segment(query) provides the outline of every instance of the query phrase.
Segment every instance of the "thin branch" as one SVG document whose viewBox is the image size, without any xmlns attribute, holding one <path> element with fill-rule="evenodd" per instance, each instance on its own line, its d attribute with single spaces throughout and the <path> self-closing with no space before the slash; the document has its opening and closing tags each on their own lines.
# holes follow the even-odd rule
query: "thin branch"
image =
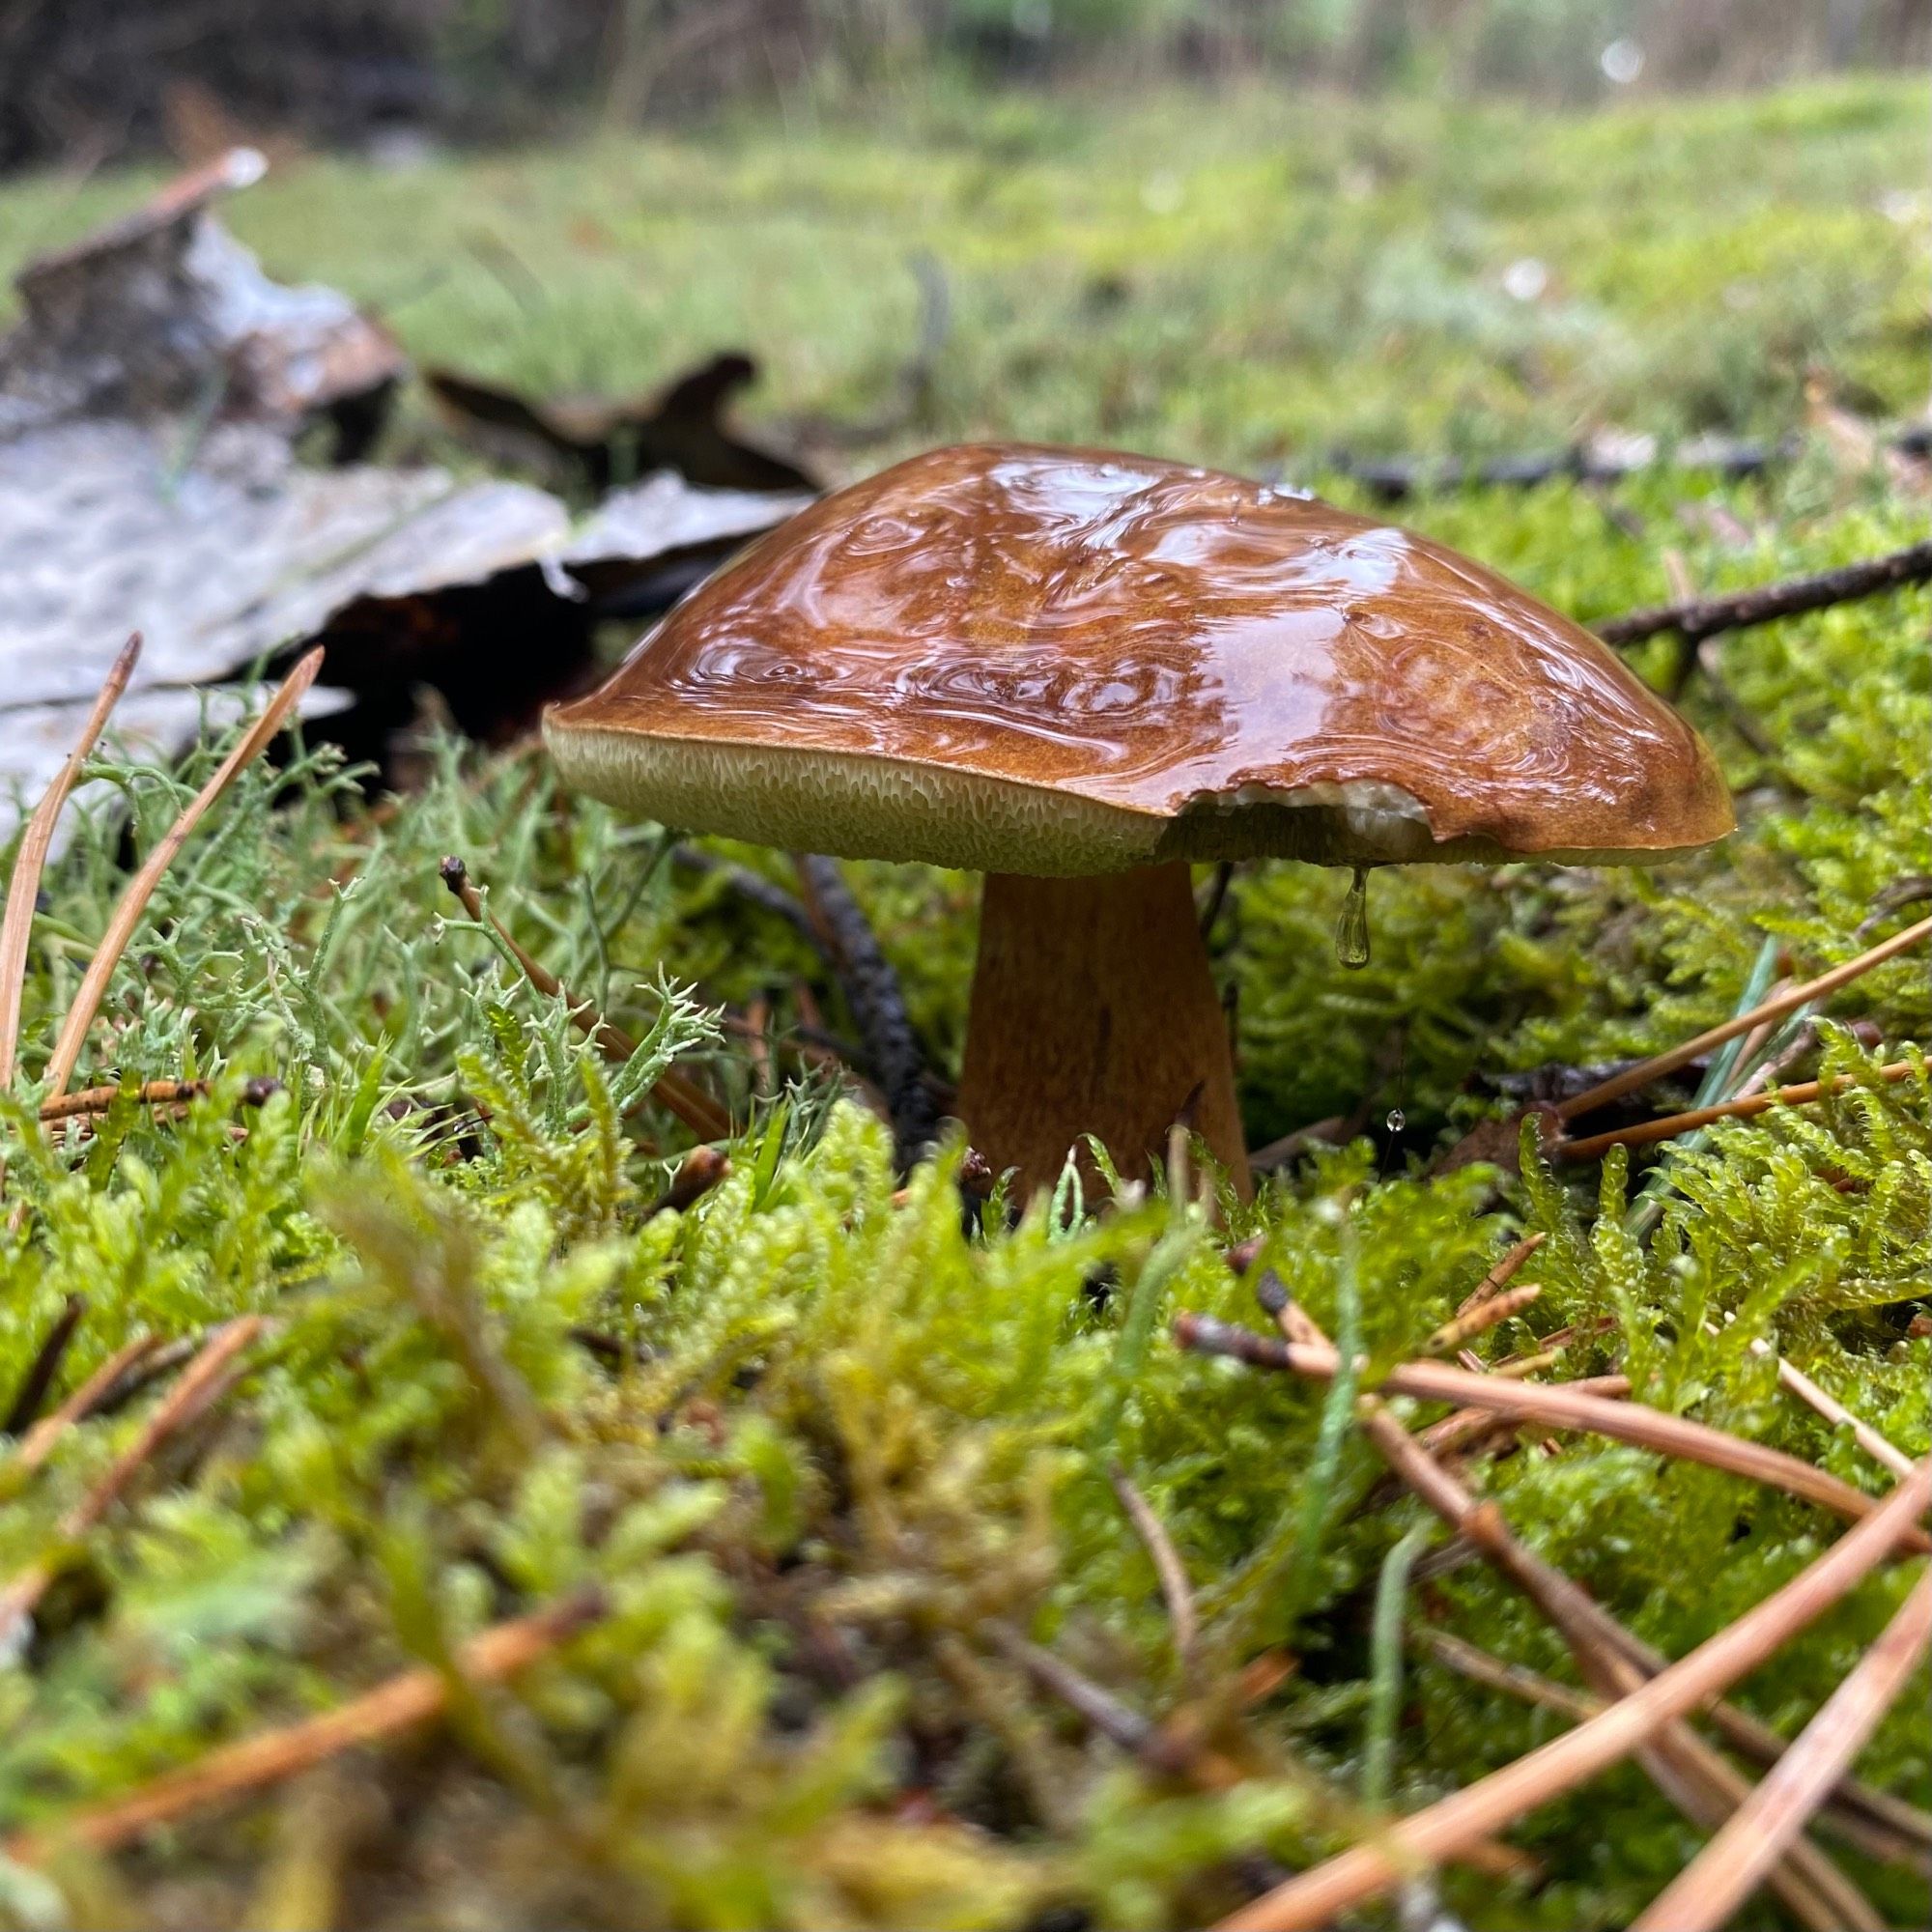
<svg viewBox="0 0 1932 1932">
<path fill-rule="evenodd" d="M 1873 1646 L 1824 1705 L 1780 1762 L 1696 1858 L 1635 1921 L 1631 1932 L 1715 1932 L 1747 1897 L 1826 1796 L 1899 1695 L 1932 1639 L 1932 1569 L 1928 1569 Z"/>
<path fill-rule="evenodd" d="M 43 1123 L 106 1113 L 124 1096 L 124 1090 L 114 1085 L 99 1085 L 47 1099 L 39 1106 L 38 1117 Z M 160 1079 L 144 1082 L 127 1095 L 139 1104 L 152 1106 L 183 1105 L 205 1096 L 211 1089 L 208 1079 Z"/>
<path fill-rule="evenodd" d="M 1595 626 L 1596 635 L 1607 643 L 1621 647 L 1665 633 L 1674 633 L 1693 644 L 1715 635 L 1805 613 L 1932 580 L 1932 540 L 1925 540 L 1884 556 L 1724 596 L 1685 601 L 1634 612 Z"/>
<path fill-rule="evenodd" d="M 27 954 L 41 880 L 59 816 L 87 758 L 133 672 L 143 645 L 139 632 L 130 636 L 108 673 L 73 747 L 32 814 L 20 842 L 9 883 L 4 918 L 0 918 L 0 1089 L 11 1088 L 17 1065 L 17 1051 Z"/>
<path fill-rule="evenodd" d="M 1579 1162 L 1597 1158 L 1614 1146 L 1648 1146 L 1703 1128 L 1721 1119 L 1751 1118 L 1776 1107 L 1814 1103 L 1826 1093 L 1839 1093 L 1863 1083 L 1857 1075 L 1844 1074 L 1828 1081 L 1811 1081 L 1764 1092 L 1580 1139 L 1558 1141 L 1552 1151 L 1559 1158 Z M 1916 1063 L 1899 1061 L 1877 1068 L 1876 1079 L 1893 1085 L 1918 1072 Z"/>
<path fill-rule="evenodd" d="M 1860 1491 L 1799 1459 L 1690 1419 L 1633 1403 L 1609 1401 L 1569 1386 L 1500 1380 L 1440 1364 L 1416 1362 L 1392 1367 L 1378 1384 L 1383 1392 L 1476 1407 L 1561 1428 L 1580 1429 L 1662 1454 L 1706 1464 L 1783 1491 L 1849 1518 L 1869 1518 L 1880 1505 Z M 1211 1319 L 1183 1312 L 1173 1323 L 1178 1345 L 1201 1352 L 1232 1355 L 1256 1365 L 1330 1380 L 1340 1365 L 1335 1350 L 1277 1340 Z M 1932 1551 L 1932 1540 L 1914 1528 L 1904 1539 L 1913 1551 Z"/>
<path fill-rule="evenodd" d="M 155 1828 L 284 1782 L 346 1749 L 379 1741 L 437 1719 L 450 1703 L 451 1682 L 445 1673 L 426 1665 L 403 1672 L 340 1708 L 222 1747 L 120 1799 L 53 1826 L 16 1836 L 5 1844 L 6 1857 L 34 1862 L 71 1843 L 101 1853 L 123 1846 Z M 454 1657 L 461 1678 L 471 1684 L 497 1682 L 520 1673 L 605 1612 L 602 1598 L 586 1590 L 527 1617 L 502 1623 L 461 1645 Z"/>
<path fill-rule="evenodd" d="M 538 992 L 564 1000 L 572 1023 L 590 1039 L 607 1061 L 621 1065 L 636 1054 L 639 1045 L 626 1032 L 570 994 L 558 980 L 513 939 L 503 923 L 487 911 L 463 859 L 451 855 L 440 862 L 440 876 L 472 921 L 493 930 Z M 651 1094 L 699 1139 L 709 1141 L 729 1137 L 730 1118 L 694 1083 L 669 1066 L 660 1074 Z"/>
<path fill-rule="evenodd" d="M 1192 1674 L 1197 1662 L 1199 1623 L 1193 1593 L 1183 1563 L 1164 1524 L 1123 1468 L 1115 1463 L 1109 1471 L 1111 1485 L 1152 1561 L 1169 1616 L 1174 1643 L 1184 1673 Z"/>
<path fill-rule="evenodd" d="M 1477 1287 L 1459 1306 L 1456 1312 L 1458 1317 L 1465 1316 L 1508 1284 L 1528 1259 L 1542 1247 L 1548 1238 L 1547 1233 L 1536 1232 L 1516 1242 L 1496 1263 Z"/>
<path fill-rule="evenodd" d="M 835 860 L 821 855 L 798 853 L 793 858 L 810 909 L 819 914 L 830 947 L 830 952 L 865 1046 L 888 1101 L 900 1167 L 909 1167 L 936 1138 L 939 1118 L 926 1083 L 924 1056 L 909 1015 L 899 979 Z"/>
<path fill-rule="evenodd" d="M 1675 1047 L 1622 1069 L 1609 1078 L 1560 1103 L 1554 1112 L 1565 1123 L 1643 1087 L 1764 1023 L 1776 1021 L 1827 996 L 1932 935 L 1932 918 L 1927 918 L 1814 980 L 1790 988 Z"/>
<path fill-rule="evenodd" d="M 1671 1720 L 1687 1715 L 1756 1666 L 1818 1618 L 1890 1554 L 1932 1498 L 1932 1458 L 1925 1459 L 1865 1520 L 1854 1526 L 1790 1582 L 1644 1686 L 1542 1747 L 1386 1831 L 1376 1842 L 1361 1844 L 1294 1878 L 1219 1922 L 1216 1932 L 1288 1932 L 1319 1927 L 1397 1885 L 1419 1865 L 1442 1862 L 1471 1838 L 1505 1829 L 1525 1812 L 1554 1800 L 1626 1757 Z"/>
<path fill-rule="evenodd" d="M 123 893 L 66 1017 L 45 1074 L 49 1094 L 58 1097 L 66 1091 L 113 974 L 163 875 L 201 820 L 241 771 L 256 759 L 279 732 L 319 673 L 325 654 L 320 645 L 306 653 L 290 671 L 262 713 L 232 749 L 193 800 L 186 806 Z"/>
</svg>

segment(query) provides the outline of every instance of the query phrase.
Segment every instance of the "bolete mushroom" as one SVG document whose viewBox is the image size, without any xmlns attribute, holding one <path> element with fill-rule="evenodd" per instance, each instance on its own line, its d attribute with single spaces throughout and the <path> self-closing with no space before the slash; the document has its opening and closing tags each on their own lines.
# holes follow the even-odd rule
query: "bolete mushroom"
<svg viewBox="0 0 1932 1932">
<path fill-rule="evenodd" d="M 1734 824 L 1723 779 L 1695 730 L 1590 636 L 1488 569 L 1424 538 L 1293 493 L 1198 468 L 1101 451 L 989 443 L 927 452 L 827 497 L 768 536 L 668 614 L 596 694 L 548 713 L 545 736 L 568 782 L 665 822 L 788 847 L 964 867 L 987 873 L 958 1109 L 977 1147 L 1031 1188 L 1051 1180 L 1079 1136 L 1095 1134 L 1124 1173 L 1140 1173 L 1182 1114 L 1245 1190 L 1248 1179 L 1227 1030 L 1190 895 L 1189 862 L 1278 857 L 1357 869 L 1415 861 L 1627 861 L 1708 843 Z"/>
</svg>

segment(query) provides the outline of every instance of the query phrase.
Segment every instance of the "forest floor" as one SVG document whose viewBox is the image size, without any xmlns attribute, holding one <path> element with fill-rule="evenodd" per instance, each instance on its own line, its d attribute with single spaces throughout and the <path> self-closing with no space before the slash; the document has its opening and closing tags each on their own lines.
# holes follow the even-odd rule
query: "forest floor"
<svg viewBox="0 0 1932 1932">
<path fill-rule="evenodd" d="M 1065 1190 L 1011 1229 L 963 1227 L 952 1140 L 901 1189 L 887 1129 L 841 1091 L 817 1043 L 859 1029 L 819 952 L 762 895 L 671 859 L 659 832 L 560 792 L 539 749 L 430 746 L 420 791 L 374 808 L 320 748 L 277 777 L 251 767 L 160 881 L 74 1081 L 211 1080 L 185 1107 L 121 1101 L 47 1134 L 34 1119 L 48 1050 L 125 878 L 124 821 L 150 850 L 219 748 L 181 776 L 118 762 L 46 882 L 26 962 L 19 1083 L 1 1102 L 0 1403 L 49 1413 L 122 1348 L 148 1350 L 89 1412 L 0 1452 L 0 1921 L 38 1926 L 1160 1926 L 1202 1923 L 1550 1737 L 1574 1718 L 1497 1689 L 1496 1659 L 1577 1692 L 1571 1647 L 1384 1472 L 1341 1391 L 1174 1345 L 1180 1310 L 1268 1330 L 1253 1287 L 1270 1266 L 1373 1378 L 1412 1358 L 1523 1235 L 1543 1236 L 1510 1319 L 1472 1341 L 1482 1366 L 1539 1356 L 1545 1380 L 1624 1376 L 1631 1401 L 1791 1455 L 1873 1496 L 1892 1476 L 1778 1379 L 1782 1358 L 1912 1458 L 1932 1451 L 1932 1009 L 1921 953 L 1885 962 L 1736 1063 L 1688 1068 L 1643 1114 L 1728 1092 L 1776 1056 L 1782 1080 L 1847 1075 L 1839 1090 L 1631 1159 L 1431 1171 L 1441 1151 L 1542 1081 L 1670 1045 L 1919 920 L 1932 862 L 1932 596 L 1923 587 L 1713 639 L 1683 689 L 1737 794 L 1741 830 L 1718 848 L 1656 869 L 1413 867 L 1376 882 L 1372 963 L 1343 974 L 1330 938 L 1345 878 L 1290 864 L 1242 868 L 1213 927 L 1252 1147 L 1320 1124 L 1253 1206 L 1169 1190 L 1093 1212 Z M 643 391 L 724 347 L 761 359 L 747 424 L 854 475 L 921 444 L 985 434 L 1112 443 L 1366 494 L 1334 460 L 1556 451 L 1590 437 L 1798 439 L 1790 454 L 1742 480 L 1661 462 L 1615 483 L 1424 492 L 1399 512 L 1582 620 L 1844 564 L 1923 539 L 1923 476 L 1863 438 L 1923 412 L 1929 360 L 1922 85 L 1866 80 L 1736 99 L 1644 101 L 1594 116 L 1272 95 L 892 99 L 867 127 L 808 116 L 529 155 L 290 160 L 223 215 L 281 279 L 330 282 L 385 313 L 412 355 L 535 390 Z M 1597 1435 L 1507 1430 L 1463 1443 L 1462 1478 L 1647 1644 L 1679 1658 L 1797 1576 L 1837 1533 L 1816 1498 Z M 1468 1928 L 1624 1926 L 1706 1837 L 1631 1763 L 1523 1815 L 1501 1851 L 1409 1888 Z M 968 876 L 850 865 L 939 1081 L 955 1074 L 975 922 Z M 1893 1822 L 1829 1852 L 1881 1922 L 1922 1922 L 1932 1752 L 1920 1675 L 1858 1762 Z M 1902 1605 L 1917 1564 L 1879 1567 L 1735 1691 L 1751 1717 L 1794 1736 Z M 128 206 L 136 182 L 41 178 L 0 186 L 0 270 Z M 520 942 L 639 1041 L 621 1066 L 600 1059 L 438 881 L 455 852 Z M 723 1181 L 653 1212 L 692 1137 L 648 1094 L 673 1056 L 732 1114 Z M 415 1671 L 368 1715 L 370 1746 L 296 1729 L 242 1760 L 218 1752 Z M 945 318 L 911 412 L 872 440 L 829 433 L 896 412 L 924 302 Z M 413 399 L 383 453 L 473 462 Z M 800 884 L 781 854 L 708 845 L 787 894 Z M 1676 664 L 1665 637 L 1629 655 L 1661 682 Z M 1768 1891 L 1737 1922 L 1786 1923 Z"/>
</svg>

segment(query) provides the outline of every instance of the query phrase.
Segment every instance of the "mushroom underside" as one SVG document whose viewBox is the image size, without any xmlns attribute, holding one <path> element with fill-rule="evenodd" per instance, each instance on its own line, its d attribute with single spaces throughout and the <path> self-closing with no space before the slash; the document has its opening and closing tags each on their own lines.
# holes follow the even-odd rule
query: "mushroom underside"
<svg viewBox="0 0 1932 1932">
<path fill-rule="evenodd" d="M 1436 838 L 1424 804 L 1391 780 L 1353 777 L 1278 788 L 1251 784 L 1198 795 L 1174 815 L 1117 806 L 1067 786 L 987 776 L 944 761 L 666 735 L 621 726 L 561 725 L 546 720 L 549 747 L 567 783 L 665 823 L 695 826 L 748 841 L 846 857 L 915 861 L 992 872 L 1079 878 L 1175 861 L 1206 862 L 1267 857 L 1349 867 L 1427 862 L 1492 862 L 1528 857 L 1583 865 L 1649 856 L 1652 846 L 1634 824 L 1618 846 L 1522 843 L 1482 832 Z"/>
</svg>

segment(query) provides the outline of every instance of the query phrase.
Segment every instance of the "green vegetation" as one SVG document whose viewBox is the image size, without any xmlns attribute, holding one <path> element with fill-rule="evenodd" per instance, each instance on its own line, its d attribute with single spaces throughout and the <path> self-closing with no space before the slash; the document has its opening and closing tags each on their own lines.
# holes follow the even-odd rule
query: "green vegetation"
<svg viewBox="0 0 1932 1932">
<path fill-rule="evenodd" d="M 0 1913 L 20 1925 L 1158 1926 L 1202 1923 L 1252 1892 L 1258 1856 L 1299 1866 L 1520 1753 L 1557 1724 L 1389 1640 L 1402 1611 L 1572 1684 L 1564 1646 L 1486 1567 L 1430 1565 L 1445 1539 L 1318 1387 L 1175 1350 L 1165 1323 L 1181 1307 L 1264 1326 L 1222 1241 L 1248 1235 L 1329 1333 L 1359 1332 L 1370 1384 L 1450 1315 L 1510 1240 L 1542 1230 L 1541 1298 L 1482 1344 L 1493 1360 L 1574 1326 L 1561 1377 L 1623 1370 L 1639 1399 L 1790 1451 L 1876 1494 L 1890 1479 L 1777 1383 L 1765 1340 L 1914 1457 L 1932 1449 L 1932 1085 L 1923 954 L 1859 980 L 1793 1074 L 1849 1072 L 1850 1088 L 1662 1153 L 1660 1218 L 1624 1166 L 1428 1176 L 1425 1156 L 1497 1103 L 1486 1076 L 1654 1048 L 1731 1013 L 1769 937 L 1806 973 L 1853 955 L 1889 888 L 1932 874 L 1932 596 L 1920 590 L 1727 639 L 1685 697 L 1738 789 L 1743 830 L 1721 849 L 1655 872 L 1429 868 L 1375 881 L 1375 962 L 1343 976 L 1328 935 L 1344 880 L 1284 865 L 1237 876 L 1215 943 L 1235 987 L 1251 1141 L 1368 1105 L 1364 1137 L 1307 1160 L 1217 1228 L 1184 1197 L 963 1230 L 952 1144 L 898 1195 L 885 1128 L 787 1052 L 776 1094 L 710 1012 L 767 995 L 788 1038 L 809 981 L 834 1033 L 851 1020 L 791 927 L 659 856 L 662 834 L 556 792 L 539 753 L 435 747 L 426 787 L 379 817 L 325 751 L 243 780 L 173 867 L 116 978 L 83 1077 L 214 1081 L 178 1121 L 133 1103 L 43 1137 L 32 1084 L 122 881 L 121 815 L 148 850 L 215 753 L 183 775 L 115 764 L 47 886 L 28 968 L 23 1081 L 2 1103 L 10 1219 L 0 1236 L 0 1400 L 10 1401 L 70 1294 L 88 1297 L 55 1399 L 140 1329 L 174 1340 L 245 1314 L 270 1322 L 211 1415 L 169 1438 L 98 1527 L 67 1523 L 171 1385 L 71 1431 L 38 1476 L 0 1456 L 0 1585 L 43 1563 L 53 1580 L 0 1665 L 0 1822 L 55 1834 L 0 1874 Z M 1919 171 L 1919 91 L 1872 85 L 1577 120 L 1309 101 L 965 102 L 882 136 L 835 126 L 380 174 L 316 163 L 234 210 L 271 266 L 387 300 L 412 350 L 522 381 L 641 386 L 725 339 L 768 355 L 775 409 L 876 410 L 911 330 L 910 248 L 946 261 L 959 313 L 925 439 L 1001 428 L 1255 464 L 1350 442 L 1417 450 L 1559 440 L 1585 425 L 1783 432 L 1815 361 L 1886 414 L 1922 400 L 1925 213 L 1877 207 Z M 1924 507 L 1814 450 L 1758 484 L 1659 471 L 1604 495 L 1565 485 L 1424 500 L 1406 514 L 1586 619 L 1662 598 L 1669 553 L 1711 590 L 1869 555 L 1922 535 Z M 1791 1577 L 1836 1531 L 1819 1509 L 1729 1476 L 1570 1435 L 1470 1465 L 1525 1541 L 1674 1657 Z M 104 1857 L 59 1841 L 60 1823 L 256 1730 L 325 1709 L 491 1625 L 595 1584 L 608 1611 L 510 1686 L 457 1683 L 448 1723 Z M 1700 1841 L 1634 1767 L 1533 1813 L 1512 1835 L 1547 1871 L 1541 1888 L 1449 1869 L 1441 1902 L 1472 1929 L 1623 1925 Z M 850 867 L 941 1066 L 956 1054 L 971 940 L 970 880 L 904 867 Z M 1012 1663 L 1020 1632 L 1152 1719 L 1191 1709 L 1246 1777 L 1204 1791 L 1099 1742 Z M 1738 1690 L 1741 1704 L 1792 1734 L 1897 1608 L 1916 1565 L 1881 1572 Z M 744 1122 L 724 1182 L 687 1209 L 646 1215 L 688 1137 L 644 1095 L 672 1055 L 710 1076 Z M 602 1061 L 437 883 L 442 854 L 462 853 L 519 940 L 640 1040 L 628 1065 Z M 1118 1463 L 1167 1525 L 1199 1598 L 1202 1653 L 1191 1675 L 1109 1471 Z M 125 201 L 127 183 L 21 191 L 0 206 L 0 251 L 16 252 Z M 1859 1761 L 1869 1782 L 1925 1803 L 1932 1745 L 1915 1688 Z M 1839 1852 L 1889 1923 L 1921 1920 L 1923 1878 Z M 1295 1667 L 1241 1713 L 1199 1700 L 1277 1647 Z M 1519 303 L 1496 278 L 1519 256 L 1548 263 L 1552 294 Z"/>
</svg>

